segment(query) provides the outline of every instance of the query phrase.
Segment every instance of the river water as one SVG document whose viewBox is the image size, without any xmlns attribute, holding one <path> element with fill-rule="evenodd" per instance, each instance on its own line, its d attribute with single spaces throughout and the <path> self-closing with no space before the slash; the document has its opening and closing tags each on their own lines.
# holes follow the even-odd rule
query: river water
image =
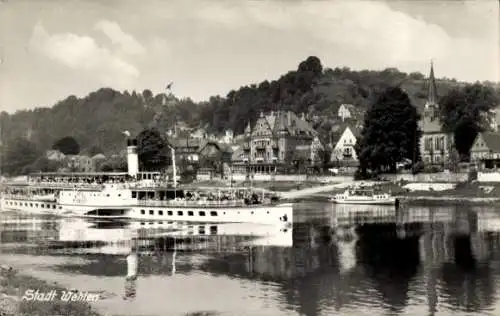
<svg viewBox="0 0 500 316">
<path fill-rule="evenodd" d="M 198 224 L 163 222 L 91 222 L 79 219 L 40 217 L 0 212 L 0 263 L 12 265 L 49 282 L 57 282 L 66 287 L 83 291 L 101 291 L 103 298 L 92 304 L 105 315 L 184 315 L 190 312 L 211 312 L 215 315 L 447 315 L 500 315 L 500 214 L 492 207 L 413 207 L 401 210 L 382 207 L 358 207 L 336 206 L 324 203 L 303 203 L 295 206 L 293 227 L 279 227 L 250 224 Z"/>
</svg>

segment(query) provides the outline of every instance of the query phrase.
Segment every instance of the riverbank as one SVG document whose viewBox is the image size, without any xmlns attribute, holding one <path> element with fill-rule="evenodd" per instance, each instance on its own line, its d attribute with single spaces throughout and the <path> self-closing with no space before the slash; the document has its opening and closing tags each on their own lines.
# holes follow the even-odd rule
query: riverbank
<svg viewBox="0 0 500 316">
<path fill-rule="evenodd" d="M 454 185 L 441 186 L 435 183 L 428 184 L 424 183 L 420 186 L 412 184 L 412 190 L 408 189 L 407 183 L 403 182 L 396 183 L 384 181 L 380 182 L 370 181 L 352 181 L 332 184 L 307 183 L 307 187 L 296 188 L 298 184 L 289 184 L 290 189 L 277 192 L 283 199 L 288 199 L 292 200 L 301 199 L 324 199 L 336 194 L 344 192 L 347 187 L 356 186 L 372 187 L 375 186 L 384 192 L 389 192 L 394 196 L 400 199 L 404 202 L 414 205 L 418 204 L 435 205 L 444 204 L 448 205 L 459 204 L 483 204 L 500 203 L 500 184 L 496 183 L 487 183 L 467 182 Z M 440 188 L 433 191 L 432 187 Z"/>
<path fill-rule="evenodd" d="M 70 315 L 93 316 L 99 316 L 100 314 L 94 310 L 88 302 L 83 300 L 72 300 L 71 296 L 62 297 L 63 292 L 64 293 L 69 291 L 55 283 L 49 283 L 26 274 L 22 274 L 11 266 L 3 265 L 0 268 L 0 315 L 4 316 L 14 316 L 55 315 Z M 32 295 L 30 290 L 34 292 L 38 290 L 38 293 L 54 293 L 53 298 L 47 301 L 29 299 Z M 26 295 L 26 299 L 22 298 Z M 67 297 L 70 300 L 66 301 Z"/>
</svg>

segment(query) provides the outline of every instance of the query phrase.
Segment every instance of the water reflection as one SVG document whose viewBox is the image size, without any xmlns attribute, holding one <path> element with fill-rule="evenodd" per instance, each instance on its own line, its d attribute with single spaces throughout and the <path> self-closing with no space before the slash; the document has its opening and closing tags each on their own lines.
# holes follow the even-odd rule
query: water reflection
<svg viewBox="0 0 500 316">
<path fill-rule="evenodd" d="M 140 305 L 155 292 L 170 291 L 169 307 L 183 310 L 182 302 L 195 300 L 194 306 L 241 314 L 248 299 L 269 309 L 269 314 L 298 315 L 338 315 L 363 311 L 374 315 L 397 314 L 497 314 L 500 310 L 498 300 L 500 253 L 500 216 L 493 208 L 443 207 L 424 207 L 401 210 L 385 207 L 352 207 L 318 203 L 301 205 L 293 219 L 299 219 L 291 228 L 251 224 L 196 224 L 172 222 L 90 222 L 85 220 L 3 216 L 0 225 L 1 251 L 5 254 L 84 256 L 88 261 L 67 263 L 51 267 L 56 271 L 72 275 L 83 275 L 122 280 L 122 298 Z M 186 284 L 199 284 L 207 282 L 223 295 L 204 301 L 207 291 L 196 286 L 185 289 Z M 226 296 L 234 296 L 234 306 L 225 308 Z M 154 314 L 154 304 L 149 304 L 150 310 L 140 310 L 141 313 Z M 165 277 L 171 278 L 173 288 L 165 288 Z M 253 290 L 249 293 L 246 279 L 251 282 Z"/>
</svg>

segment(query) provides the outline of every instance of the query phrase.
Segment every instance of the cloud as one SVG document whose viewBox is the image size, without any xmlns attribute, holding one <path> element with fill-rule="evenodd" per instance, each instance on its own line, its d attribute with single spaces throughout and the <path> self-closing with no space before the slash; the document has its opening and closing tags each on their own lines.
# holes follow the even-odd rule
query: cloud
<svg viewBox="0 0 500 316">
<path fill-rule="evenodd" d="M 108 49 L 99 45 L 92 37 L 79 35 L 72 33 L 67 33 L 49 34 L 40 22 L 34 28 L 30 41 L 30 47 L 51 59 L 72 69 L 84 71 L 89 75 L 94 76 L 104 84 L 124 84 L 134 78 L 139 76 L 139 71 L 137 68 Z"/>
<path fill-rule="evenodd" d="M 450 19 L 450 13 L 446 15 L 448 28 L 441 24 L 433 23 L 419 16 L 414 16 L 392 8 L 387 3 L 380 1 L 301 1 L 287 2 L 285 6 L 282 1 L 243 1 L 228 6 L 226 2 L 210 3 L 210 10 L 200 10 L 195 13 L 198 18 L 209 23 L 242 29 L 248 29 L 255 26 L 284 34 L 290 34 L 305 45 L 320 47 L 324 50 L 332 52 L 323 59 L 335 58 L 335 63 L 356 64 L 358 68 L 372 68 L 397 67 L 403 70 L 413 71 L 427 68 L 430 59 L 434 59 L 449 75 L 463 79 L 472 80 L 479 75 L 483 77 L 498 77 L 486 63 L 493 61 L 498 49 L 495 45 L 498 40 L 498 34 L 487 31 L 487 28 L 475 29 L 481 36 L 466 34 L 457 36 L 451 32 L 456 20 L 465 16 L 460 15 Z M 487 2 L 480 6 L 474 1 L 474 10 L 467 11 L 467 17 L 474 16 L 474 21 L 481 21 L 481 16 L 490 15 L 487 22 L 499 25 L 492 16 L 495 12 Z M 475 57 L 476 68 L 464 67 L 463 63 Z M 411 4 L 418 8 L 418 3 Z M 310 44 L 305 43 L 308 37 Z M 440 11 L 447 10 L 444 6 Z M 482 75 L 477 69 L 482 69 Z"/>
<path fill-rule="evenodd" d="M 132 35 L 128 34 L 123 31 L 118 23 L 110 21 L 104 20 L 98 21 L 95 26 L 95 29 L 102 31 L 114 44 L 120 45 L 124 52 L 132 55 L 141 54 L 145 53 L 145 49 Z"/>
</svg>

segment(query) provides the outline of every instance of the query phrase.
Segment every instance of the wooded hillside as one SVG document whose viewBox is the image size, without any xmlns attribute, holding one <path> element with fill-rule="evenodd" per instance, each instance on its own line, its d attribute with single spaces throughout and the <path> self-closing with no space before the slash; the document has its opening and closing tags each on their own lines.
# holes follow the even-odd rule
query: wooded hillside
<svg viewBox="0 0 500 316">
<path fill-rule="evenodd" d="M 275 109 L 291 110 L 298 113 L 305 112 L 315 121 L 314 126 L 322 133 L 329 129 L 335 119 L 335 113 L 341 103 L 350 103 L 363 109 L 372 103 L 376 93 L 389 86 L 399 84 L 409 95 L 414 105 L 422 106 L 426 96 L 426 85 L 425 76 L 420 73 L 405 74 L 393 68 L 380 71 L 361 70 L 355 71 L 345 68 L 324 69 L 319 58 L 310 57 L 299 64 L 297 70 L 292 70 L 275 80 L 253 84 L 230 91 L 225 97 L 215 96 L 204 102 L 196 103 L 189 99 L 179 99 L 172 95 L 159 94 L 155 95 L 148 90 L 141 92 L 121 92 L 108 88 L 103 88 L 82 98 L 71 96 L 56 103 L 53 107 L 19 111 L 13 114 L 2 112 L 0 116 L 1 135 L 3 144 L 8 145 L 20 138 L 27 138 L 41 151 L 51 148 L 54 142 L 63 137 L 70 136 L 75 138 L 83 152 L 100 148 L 105 155 L 123 149 L 124 139 L 122 132 L 127 130 L 136 135 L 156 121 L 158 129 L 162 132 L 171 127 L 176 119 L 183 121 L 192 127 L 207 126 L 210 132 L 221 132 L 228 128 L 234 129 L 236 135 L 242 132 L 249 118 L 255 119 L 260 112 Z M 461 83 L 450 79 L 437 79 L 438 93 L 442 96 Z"/>
</svg>

